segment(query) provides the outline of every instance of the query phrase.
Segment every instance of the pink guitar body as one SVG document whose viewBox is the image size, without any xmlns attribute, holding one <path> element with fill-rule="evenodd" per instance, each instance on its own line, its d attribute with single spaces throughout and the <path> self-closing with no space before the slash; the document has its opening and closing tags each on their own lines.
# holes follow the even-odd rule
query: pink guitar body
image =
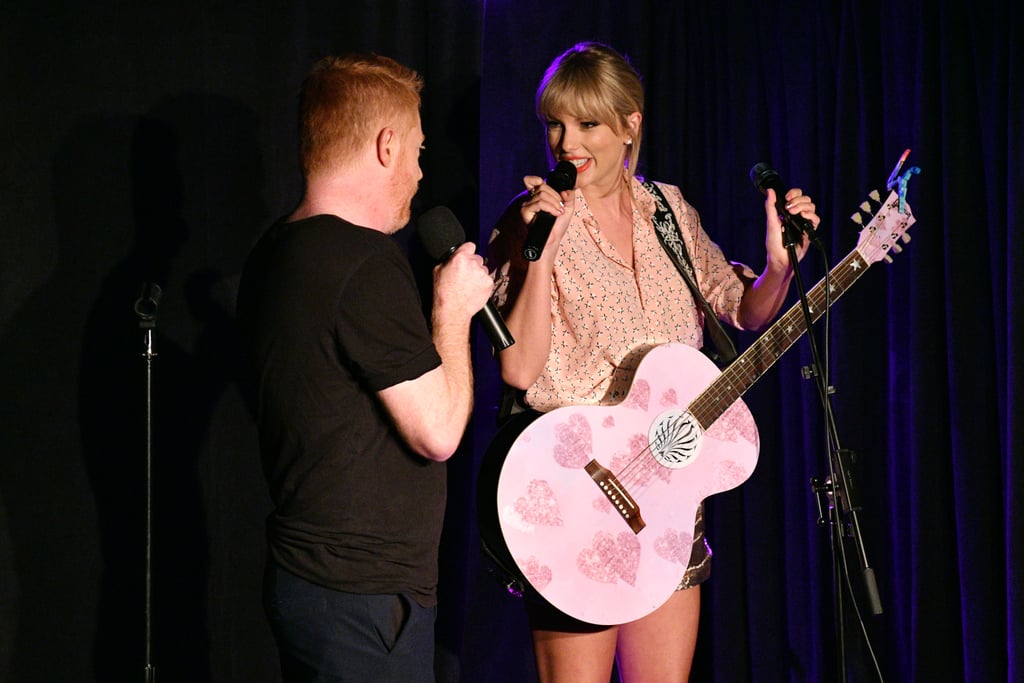
<svg viewBox="0 0 1024 683">
<path fill-rule="evenodd" d="M 558 609 L 578 619 L 595 624 L 622 624 L 642 617 L 664 603 L 678 586 L 689 561 L 697 507 L 707 496 L 739 486 L 755 470 L 759 446 L 756 425 L 744 402 L 736 400 L 706 432 L 685 413 L 690 400 L 720 374 L 716 366 L 696 349 L 680 344 L 666 344 L 652 349 L 641 362 L 626 400 L 614 406 L 565 407 L 546 413 L 529 424 L 508 451 L 497 485 L 497 519 L 510 555 L 533 589 Z M 585 468 L 592 460 L 611 471 L 626 495 L 604 490 Z M 639 509 L 633 512 L 623 500 L 629 498 Z M 661 456 L 660 443 L 670 452 Z"/>
</svg>

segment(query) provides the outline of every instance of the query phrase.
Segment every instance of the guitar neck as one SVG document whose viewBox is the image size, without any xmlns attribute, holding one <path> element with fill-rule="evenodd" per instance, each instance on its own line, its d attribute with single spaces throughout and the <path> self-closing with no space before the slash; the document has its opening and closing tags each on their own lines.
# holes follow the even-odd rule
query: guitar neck
<svg viewBox="0 0 1024 683">
<path fill-rule="evenodd" d="M 783 315 L 759 338 L 746 350 L 736 358 L 706 390 L 696 397 L 689 407 L 691 414 L 705 430 L 762 376 L 807 330 L 806 320 L 799 301 Z M 831 270 L 828 278 L 823 278 L 808 293 L 807 298 L 812 321 L 817 321 L 825 311 L 827 305 L 831 305 L 859 279 L 870 265 L 856 249 Z M 831 288 L 831 296 L 827 297 L 826 281 Z"/>
</svg>

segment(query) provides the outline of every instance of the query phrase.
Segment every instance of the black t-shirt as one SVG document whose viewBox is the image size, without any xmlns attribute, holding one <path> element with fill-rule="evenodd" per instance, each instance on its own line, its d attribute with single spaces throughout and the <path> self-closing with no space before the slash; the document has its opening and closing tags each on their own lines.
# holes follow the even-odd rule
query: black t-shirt
<svg viewBox="0 0 1024 683">
<path fill-rule="evenodd" d="M 290 223 L 275 223 L 259 241 L 247 260 L 238 297 L 238 320 L 250 365 L 257 407 L 263 467 L 275 508 L 268 520 L 268 542 L 272 558 L 285 569 L 316 584 L 343 591 L 362 594 L 407 593 L 426 606 L 436 602 L 437 553 L 446 495 L 445 465 L 418 456 L 404 444 L 375 393 L 440 366 L 408 261 L 390 236 L 324 215 Z"/>
</svg>

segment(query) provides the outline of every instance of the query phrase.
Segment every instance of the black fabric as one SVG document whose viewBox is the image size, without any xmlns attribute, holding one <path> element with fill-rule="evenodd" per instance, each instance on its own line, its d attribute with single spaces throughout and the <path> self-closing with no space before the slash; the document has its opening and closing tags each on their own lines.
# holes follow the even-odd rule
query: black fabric
<svg viewBox="0 0 1024 683">
<path fill-rule="evenodd" d="M 374 392 L 417 377 L 439 365 L 407 259 L 389 236 L 353 225 L 332 216 L 319 216 L 300 221 L 275 224 L 254 248 L 244 271 L 238 298 L 238 325 L 253 367 L 263 463 L 275 508 L 267 523 L 270 553 L 279 566 L 318 585 L 352 593 L 410 593 L 424 605 L 436 604 L 437 556 L 445 498 L 445 467 L 413 454 L 400 438 Z"/>
<path fill-rule="evenodd" d="M 400 682 L 405 683 L 434 683 L 433 662 L 435 647 L 434 629 L 437 607 L 421 607 L 403 594 L 357 594 L 334 591 L 310 583 L 270 562 L 266 570 L 264 599 L 265 609 L 280 651 L 281 671 L 285 683 L 323 683 L 327 681 L 362 683 Z"/>
</svg>

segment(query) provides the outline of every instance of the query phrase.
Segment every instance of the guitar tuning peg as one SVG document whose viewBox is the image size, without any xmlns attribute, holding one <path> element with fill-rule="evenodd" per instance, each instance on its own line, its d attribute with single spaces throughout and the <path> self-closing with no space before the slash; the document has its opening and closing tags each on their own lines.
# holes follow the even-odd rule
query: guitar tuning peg
<svg viewBox="0 0 1024 683">
<path fill-rule="evenodd" d="M 859 207 L 862 211 L 866 213 L 870 213 L 871 211 L 871 206 L 869 202 L 865 201 L 859 205 Z"/>
<path fill-rule="evenodd" d="M 882 257 L 885 261 L 887 263 L 891 264 L 893 261 L 892 257 L 888 254 L 884 254 Z"/>
<path fill-rule="evenodd" d="M 897 253 L 901 253 L 903 249 L 901 245 L 897 242 L 894 242 L 891 248 L 893 252 Z"/>
<path fill-rule="evenodd" d="M 911 235 L 906 232 L 902 235 L 902 239 L 904 243 L 909 243 L 911 240 Z"/>
<path fill-rule="evenodd" d="M 851 220 L 858 225 L 863 225 L 863 220 L 862 215 L 858 212 L 854 212 L 850 217 Z"/>
<path fill-rule="evenodd" d="M 873 200 L 877 204 L 881 204 L 881 199 L 879 191 L 877 190 L 872 190 L 869 194 L 869 198 Z"/>
</svg>

